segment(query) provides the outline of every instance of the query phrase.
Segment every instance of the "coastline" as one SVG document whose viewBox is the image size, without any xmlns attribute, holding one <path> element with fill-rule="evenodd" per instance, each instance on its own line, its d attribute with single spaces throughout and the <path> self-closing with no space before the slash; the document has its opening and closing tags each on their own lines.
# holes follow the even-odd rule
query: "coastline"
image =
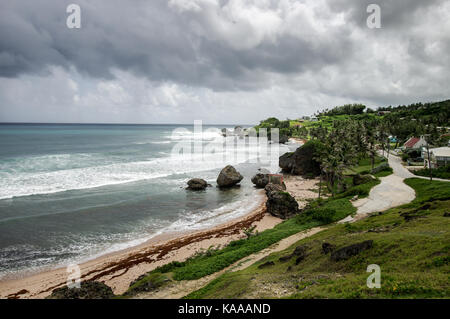
<svg viewBox="0 0 450 319">
<path fill-rule="evenodd" d="M 283 220 L 265 213 L 265 196 L 263 196 L 261 202 L 256 209 L 247 214 L 216 226 L 207 230 L 201 230 L 185 233 L 167 234 L 159 235 L 142 244 L 119 251 L 103 255 L 94 259 L 84 262 L 79 265 L 81 272 L 81 280 L 94 280 L 101 281 L 111 287 L 116 294 L 120 294 L 126 291 L 132 281 L 141 275 L 165 264 L 175 261 L 183 261 L 203 249 L 207 249 L 212 246 L 226 246 L 229 242 L 245 237 L 242 230 L 254 224 L 259 232 L 272 228 Z M 66 284 L 68 275 L 65 267 L 30 274 L 18 279 L 7 279 L 0 281 L 0 298 L 20 299 L 25 298 L 46 298 L 53 290 Z"/>
</svg>

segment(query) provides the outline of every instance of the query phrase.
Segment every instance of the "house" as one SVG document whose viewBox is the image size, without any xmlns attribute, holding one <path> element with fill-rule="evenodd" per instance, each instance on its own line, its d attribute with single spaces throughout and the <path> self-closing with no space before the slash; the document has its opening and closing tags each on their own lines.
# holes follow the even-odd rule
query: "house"
<svg viewBox="0 0 450 319">
<path fill-rule="evenodd" d="M 439 147 L 441 148 L 437 148 L 431 149 L 429 150 L 430 154 L 431 162 L 431 167 L 433 168 L 442 167 L 450 164 L 450 147 Z M 423 149 L 422 152 L 424 159 L 424 166 L 425 168 L 429 167 L 429 163 L 428 156 L 426 149 Z"/>
<path fill-rule="evenodd" d="M 392 112 L 390 111 L 379 111 L 378 114 L 380 116 L 387 115 L 385 114 L 389 114 Z"/>
<path fill-rule="evenodd" d="M 318 118 L 314 116 L 313 115 L 310 119 L 311 122 L 317 122 L 318 120 Z"/>
<path fill-rule="evenodd" d="M 427 143 L 423 136 L 419 137 L 421 138 L 413 137 L 412 137 L 405 142 L 403 146 L 403 148 L 407 150 L 414 149 L 419 149 L 427 145 Z"/>
<path fill-rule="evenodd" d="M 397 143 L 398 140 L 397 137 L 389 136 L 388 138 L 390 142 L 391 143 Z"/>
</svg>

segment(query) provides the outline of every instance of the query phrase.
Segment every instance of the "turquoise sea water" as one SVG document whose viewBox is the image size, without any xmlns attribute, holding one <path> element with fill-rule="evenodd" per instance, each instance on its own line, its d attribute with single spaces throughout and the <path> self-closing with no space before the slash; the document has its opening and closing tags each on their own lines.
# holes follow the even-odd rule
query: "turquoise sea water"
<svg viewBox="0 0 450 319">
<path fill-rule="evenodd" d="M 139 244 L 158 234 L 206 228 L 246 213 L 259 204 L 256 196 L 261 193 L 251 185 L 250 179 L 260 165 L 244 161 L 237 156 L 226 163 L 234 165 L 245 176 L 241 188 L 223 191 L 215 188 L 215 180 L 224 163 L 220 160 L 223 156 L 220 151 L 189 162 L 177 156 L 171 156 L 171 151 L 179 142 L 223 143 L 232 137 L 224 138 L 210 126 L 203 127 L 205 134 L 195 134 L 192 126 L 182 126 L 183 132 L 173 132 L 181 125 L 114 125 L 0 124 L 0 279 L 21 274 L 25 270 L 36 270 L 80 262 L 107 253 Z M 187 179 L 201 176 L 214 186 L 203 192 L 185 191 Z M 252 147 L 236 151 L 253 154 Z"/>
</svg>

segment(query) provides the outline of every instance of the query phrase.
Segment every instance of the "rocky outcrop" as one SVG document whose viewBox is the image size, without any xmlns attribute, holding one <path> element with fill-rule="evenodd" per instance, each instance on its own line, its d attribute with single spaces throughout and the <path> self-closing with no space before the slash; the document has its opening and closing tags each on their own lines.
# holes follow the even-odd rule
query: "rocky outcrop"
<svg viewBox="0 0 450 319">
<path fill-rule="evenodd" d="M 289 193 L 285 191 L 281 185 L 272 184 L 270 183 L 265 187 L 267 198 L 266 206 L 267 212 L 276 217 L 283 219 L 287 219 L 297 214 L 299 211 L 298 203 Z"/>
<path fill-rule="evenodd" d="M 289 141 L 289 137 L 286 135 L 280 135 L 279 138 L 279 143 L 281 144 L 285 144 Z"/>
<path fill-rule="evenodd" d="M 270 261 L 266 262 L 258 266 L 258 269 L 261 269 L 266 268 L 272 266 L 276 265 L 275 264 L 273 261 Z"/>
<path fill-rule="evenodd" d="M 85 281 L 80 283 L 80 288 L 70 288 L 66 286 L 59 288 L 55 289 L 52 293 L 47 299 L 109 299 L 114 297 L 114 293 L 110 287 L 101 282 L 93 281 Z"/>
<path fill-rule="evenodd" d="M 207 182 L 205 180 L 198 178 L 193 178 L 187 182 L 188 186 L 187 189 L 196 191 L 199 190 L 203 190 L 207 188 L 208 186 Z"/>
<path fill-rule="evenodd" d="M 335 250 L 335 245 L 333 245 L 329 243 L 326 242 L 322 244 L 322 252 L 325 254 L 327 254 Z"/>
<path fill-rule="evenodd" d="M 267 196 L 269 197 L 269 193 L 273 191 L 285 191 L 286 189 L 286 185 L 283 183 L 282 185 L 270 183 L 264 188 Z"/>
<path fill-rule="evenodd" d="M 314 158 L 316 151 L 319 142 L 315 141 L 310 141 L 305 144 L 292 153 L 286 153 L 279 158 L 279 165 L 283 172 L 290 173 L 296 175 L 300 175 L 304 176 L 313 177 L 320 175 L 320 165 Z"/>
<path fill-rule="evenodd" d="M 306 248 L 303 246 L 299 246 L 294 250 L 293 255 L 297 257 L 295 263 L 297 265 L 302 261 L 303 261 L 306 256 Z"/>
<path fill-rule="evenodd" d="M 226 137 L 228 132 L 229 131 L 225 128 L 222 128 L 221 131 L 223 137 Z"/>
<path fill-rule="evenodd" d="M 335 261 L 345 260 L 360 253 L 365 250 L 371 249 L 373 246 L 373 242 L 372 240 L 368 240 L 363 242 L 347 246 L 339 249 L 333 252 L 332 251 L 331 258 L 334 262 Z"/>
<path fill-rule="evenodd" d="M 269 175 L 267 174 L 258 173 L 251 179 L 252 183 L 258 188 L 265 188 L 269 182 Z"/>
<path fill-rule="evenodd" d="M 243 178 L 243 177 L 233 166 L 229 165 L 222 169 L 217 179 L 217 183 L 219 187 L 224 188 L 233 186 L 239 183 Z"/>
<path fill-rule="evenodd" d="M 302 261 L 303 261 L 306 256 L 306 247 L 304 246 L 297 246 L 292 254 L 285 256 L 280 257 L 279 260 L 279 261 L 284 262 L 289 260 L 293 258 L 293 257 L 297 257 L 296 260 L 295 264 L 297 265 Z"/>
</svg>

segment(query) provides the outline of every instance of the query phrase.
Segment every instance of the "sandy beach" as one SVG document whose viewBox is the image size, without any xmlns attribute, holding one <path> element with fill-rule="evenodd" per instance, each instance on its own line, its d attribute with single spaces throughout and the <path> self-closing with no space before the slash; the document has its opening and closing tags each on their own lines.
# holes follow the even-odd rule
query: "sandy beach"
<svg viewBox="0 0 450 319">
<path fill-rule="evenodd" d="M 211 229 L 182 234 L 167 234 L 158 236 L 138 246 L 102 256 L 79 265 L 81 272 L 81 280 L 94 280 L 103 282 L 112 288 L 115 294 L 120 294 L 126 291 L 130 283 L 141 275 L 169 262 L 176 261 L 183 261 L 190 257 L 200 250 L 207 249 L 212 246 L 216 248 L 226 246 L 229 242 L 246 237 L 242 230 L 254 225 L 259 232 L 272 228 L 283 220 L 266 213 L 265 204 L 265 197 L 262 197 L 257 208 L 245 216 L 233 220 L 217 226 Z M 67 283 L 68 270 L 64 267 L 26 276 L 18 279 L 7 279 L 0 281 L 0 298 L 45 298 L 56 288 L 61 287 Z M 285 176 L 284 180 L 288 190 L 296 199 L 301 207 L 305 205 L 307 200 L 318 196 L 313 191 L 318 181 L 313 179 L 309 180 L 296 176 Z"/>
<path fill-rule="evenodd" d="M 173 234 L 163 235 L 153 238 L 145 243 L 125 250 L 105 255 L 79 265 L 81 272 L 81 280 L 95 280 L 103 282 L 111 287 L 116 295 L 125 292 L 131 282 L 141 275 L 160 266 L 173 261 L 183 261 L 202 249 L 207 249 L 212 246 L 217 247 L 226 245 L 231 241 L 245 237 L 243 230 L 254 224 L 259 232 L 271 228 L 282 221 L 266 213 L 265 208 L 265 202 L 264 197 L 257 209 L 242 217 L 217 226 L 211 229 L 184 234 Z M 59 268 L 24 277 L 24 278 L 0 281 L 0 298 L 46 298 L 53 290 L 66 284 L 68 274 L 65 268 Z"/>
</svg>

